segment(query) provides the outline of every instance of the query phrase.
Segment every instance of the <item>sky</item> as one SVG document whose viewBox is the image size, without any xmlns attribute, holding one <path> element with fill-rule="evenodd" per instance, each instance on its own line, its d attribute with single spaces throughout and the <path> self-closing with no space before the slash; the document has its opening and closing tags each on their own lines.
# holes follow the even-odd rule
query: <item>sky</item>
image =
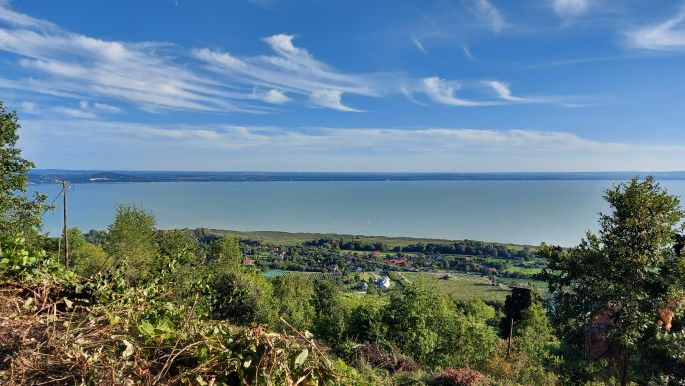
<svg viewBox="0 0 685 386">
<path fill-rule="evenodd" d="M 20 114 L 22 153 L 42 168 L 137 170 L 310 171 L 391 172 L 582 171 L 685 171 L 685 1 L 638 0 L 437 0 L 433 1 L 231 0 L 10 1 L 0 0 L 0 99 Z"/>
</svg>

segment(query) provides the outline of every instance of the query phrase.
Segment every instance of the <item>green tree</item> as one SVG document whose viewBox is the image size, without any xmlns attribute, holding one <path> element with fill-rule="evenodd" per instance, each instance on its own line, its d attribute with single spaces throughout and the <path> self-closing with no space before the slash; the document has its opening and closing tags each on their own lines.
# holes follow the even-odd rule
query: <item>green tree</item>
<svg viewBox="0 0 685 386">
<path fill-rule="evenodd" d="M 0 100 L 0 235 L 22 234 L 27 237 L 36 236 L 36 230 L 42 226 L 42 212 L 49 208 L 45 204 L 46 196 L 36 191 L 31 199 L 27 195 L 28 178 L 27 173 L 35 167 L 34 163 L 21 157 L 21 151 L 17 146 L 18 132 L 21 127 L 16 112 L 8 110 L 4 103 Z"/>
<path fill-rule="evenodd" d="M 221 271 L 212 276 L 211 285 L 214 294 L 213 317 L 219 319 L 225 319 L 241 324 L 254 323 L 270 323 L 274 320 L 273 285 L 258 273 L 253 271 L 243 272 L 239 270 Z"/>
<path fill-rule="evenodd" d="M 126 265 L 125 274 L 128 280 L 135 283 L 148 278 L 153 274 L 155 267 L 155 260 L 158 256 L 158 250 L 155 241 L 155 219 L 150 213 L 133 205 L 118 205 L 115 220 L 108 228 L 108 234 L 106 250 L 113 259 L 115 265 L 122 263 Z"/>
<path fill-rule="evenodd" d="M 212 242 L 209 246 L 209 250 L 210 260 L 216 269 L 227 269 L 229 270 L 236 269 L 241 263 L 242 254 L 238 240 L 236 238 L 229 236 L 224 236 Z"/>
<path fill-rule="evenodd" d="M 487 304 L 481 299 L 475 299 L 465 303 L 462 308 L 466 315 L 473 316 L 477 320 L 481 321 L 485 323 L 495 318 L 496 313 L 495 308 Z"/>
<path fill-rule="evenodd" d="M 300 330 L 311 329 L 315 316 L 315 310 L 313 304 L 315 293 L 312 281 L 302 275 L 292 274 L 279 277 L 274 280 L 274 296 L 278 305 L 279 315 L 294 327 Z M 283 325 L 283 330 L 288 330 Z"/>
<path fill-rule="evenodd" d="M 534 385 L 546 385 L 555 384 L 557 380 L 556 375 L 551 370 L 554 366 L 556 358 L 554 354 L 559 347 L 559 342 L 555 335 L 549 319 L 543 306 L 539 301 L 533 301 L 530 305 L 522 314 L 522 318 L 520 322 L 516 327 L 514 333 L 515 350 L 526 355 L 525 365 L 519 375 L 518 380 L 521 384 Z"/>
<path fill-rule="evenodd" d="M 337 286 L 327 280 L 318 280 L 314 282 L 315 293 L 314 300 L 315 315 L 314 332 L 316 337 L 332 345 L 342 342 L 347 326 L 347 316 L 341 300 L 341 292 Z"/>
<path fill-rule="evenodd" d="M 377 304 L 373 302 L 363 302 L 355 307 L 350 314 L 348 326 L 346 333 L 348 338 L 357 342 L 378 342 L 383 340 L 385 335 L 385 326 L 383 323 L 383 309 Z"/>
<path fill-rule="evenodd" d="M 79 228 L 71 228 L 68 232 L 70 253 L 74 266 L 74 271 L 80 275 L 85 277 L 89 277 L 97 273 L 105 267 L 109 261 L 106 253 L 103 248 L 98 245 L 89 243 L 82 232 Z"/>
<path fill-rule="evenodd" d="M 561 330 L 568 339 L 580 343 L 589 327 L 601 328 L 603 334 L 610 343 L 610 354 L 622 384 L 627 384 L 629 375 L 650 377 L 655 374 L 640 374 L 639 370 L 650 361 L 650 353 L 642 349 L 648 341 L 663 336 L 656 323 L 660 309 L 669 306 L 677 313 L 682 314 L 682 294 L 685 288 L 685 272 L 682 259 L 675 257 L 673 245 L 683 214 L 678 198 L 670 195 L 650 177 L 642 182 L 636 178 L 606 190 L 604 197 L 611 207 L 611 214 L 600 214 L 600 235 L 588 233 L 578 246 L 567 250 L 558 247 L 542 246 L 541 252 L 550 262 L 540 276 L 547 282 L 554 301 L 554 316 Z M 630 368 L 631 359 L 640 365 Z"/>
</svg>

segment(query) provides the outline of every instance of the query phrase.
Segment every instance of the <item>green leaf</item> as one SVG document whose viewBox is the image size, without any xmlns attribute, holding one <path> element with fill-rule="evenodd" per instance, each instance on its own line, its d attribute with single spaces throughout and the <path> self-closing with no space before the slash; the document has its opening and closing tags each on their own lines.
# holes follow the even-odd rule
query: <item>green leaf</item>
<svg viewBox="0 0 685 386">
<path fill-rule="evenodd" d="M 302 366 L 308 357 L 309 353 L 307 349 L 305 348 L 298 354 L 294 361 L 295 366 Z"/>
<path fill-rule="evenodd" d="M 152 336 L 154 336 L 154 332 L 155 328 L 154 327 L 149 321 L 145 320 L 144 320 L 139 324 L 138 328 L 141 333 L 145 335 Z"/>
</svg>

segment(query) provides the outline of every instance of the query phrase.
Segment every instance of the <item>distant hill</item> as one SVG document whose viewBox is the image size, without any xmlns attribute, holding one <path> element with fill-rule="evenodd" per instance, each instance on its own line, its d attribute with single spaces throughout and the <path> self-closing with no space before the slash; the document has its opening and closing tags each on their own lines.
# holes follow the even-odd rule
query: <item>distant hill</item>
<svg viewBox="0 0 685 386">
<path fill-rule="evenodd" d="M 625 180 L 638 175 L 642 177 L 652 175 L 661 180 L 685 180 L 685 171 L 663 172 L 562 172 L 555 173 L 547 172 L 487 173 L 356 173 L 334 172 L 204 172 L 170 171 L 111 171 L 89 170 L 35 169 L 29 173 L 29 179 L 31 183 L 53 183 L 57 180 L 67 180 L 73 183 L 151 182 L 204 182 L 223 181 L 228 182 L 251 181 L 437 181 L 460 180 Z"/>
</svg>

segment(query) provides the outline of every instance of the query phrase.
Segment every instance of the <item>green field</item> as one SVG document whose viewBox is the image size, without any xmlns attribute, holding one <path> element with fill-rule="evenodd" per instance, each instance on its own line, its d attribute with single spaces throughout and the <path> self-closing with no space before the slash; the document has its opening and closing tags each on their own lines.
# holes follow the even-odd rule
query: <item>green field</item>
<svg viewBox="0 0 685 386">
<path fill-rule="evenodd" d="M 510 293 L 510 289 L 506 286 L 492 286 L 488 284 L 488 278 L 474 275 L 455 273 L 450 273 L 452 279 L 446 280 L 442 279 L 443 273 L 403 272 L 403 275 L 412 282 L 421 282 L 431 286 L 435 286 L 440 292 L 457 300 L 463 300 L 467 301 L 479 298 L 485 301 L 489 301 L 504 302 L 506 296 Z"/>
</svg>

